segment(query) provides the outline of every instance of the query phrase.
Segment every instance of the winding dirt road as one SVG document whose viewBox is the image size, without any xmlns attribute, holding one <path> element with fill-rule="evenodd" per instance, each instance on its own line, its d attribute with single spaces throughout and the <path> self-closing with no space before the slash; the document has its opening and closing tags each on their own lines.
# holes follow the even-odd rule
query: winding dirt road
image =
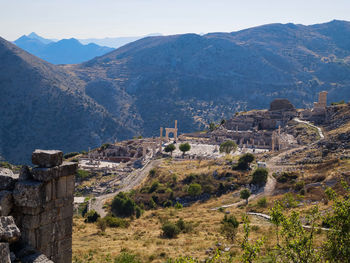
<svg viewBox="0 0 350 263">
<path fill-rule="evenodd" d="M 142 184 L 142 183 L 148 175 L 150 170 L 158 166 L 162 161 L 162 159 L 156 159 L 158 160 L 153 160 L 151 161 L 141 169 L 133 172 L 125 178 L 123 179 L 121 183 L 121 187 L 116 191 L 115 192 L 99 196 L 93 199 L 89 204 L 89 210 L 93 209 L 94 210 L 98 212 L 101 216 L 102 217 L 106 216 L 107 213 L 103 208 L 104 203 L 109 199 L 121 192 L 129 191 L 138 186 Z"/>
</svg>

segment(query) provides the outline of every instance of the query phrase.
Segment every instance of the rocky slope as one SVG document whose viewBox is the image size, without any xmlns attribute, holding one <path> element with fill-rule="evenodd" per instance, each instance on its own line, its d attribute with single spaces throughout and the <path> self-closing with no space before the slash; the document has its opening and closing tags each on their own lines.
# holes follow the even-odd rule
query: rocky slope
<svg viewBox="0 0 350 263">
<path fill-rule="evenodd" d="M 0 155 L 9 161 L 17 163 L 28 162 L 27 158 L 32 150 L 38 148 L 54 148 L 61 149 L 66 152 L 86 149 L 90 146 L 97 146 L 106 141 L 115 138 L 126 138 L 130 135 L 127 127 L 122 124 L 105 109 L 89 97 L 84 94 L 84 88 L 81 81 L 64 70 L 37 58 L 31 55 L 12 44 L 0 38 Z"/>
</svg>

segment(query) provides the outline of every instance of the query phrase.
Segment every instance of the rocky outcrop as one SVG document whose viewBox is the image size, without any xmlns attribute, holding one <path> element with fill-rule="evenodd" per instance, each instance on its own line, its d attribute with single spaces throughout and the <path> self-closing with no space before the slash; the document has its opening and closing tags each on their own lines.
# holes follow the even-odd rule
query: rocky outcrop
<svg viewBox="0 0 350 263">
<path fill-rule="evenodd" d="M 274 100 L 273 100 L 270 105 L 270 111 L 294 111 L 295 109 L 294 105 L 287 99 L 283 99 L 279 98 Z"/>
<path fill-rule="evenodd" d="M 77 163 L 62 162 L 62 151 L 54 151 L 36 150 L 32 156 L 33 163 L 38 165 L 31 170 L 27 167 L 23 167 L 19 176 L 7 171 L 1 173 L 0 180 L 1 189 L 0 194 L 0 243 L 1 250 L 0 254 L 1 262 L 44 263 L 54 262 L 57 263 L 67 263 L 72 261 L 72 225 L 73 209 L 74 177 L 77 167 Z"/>
</svg>

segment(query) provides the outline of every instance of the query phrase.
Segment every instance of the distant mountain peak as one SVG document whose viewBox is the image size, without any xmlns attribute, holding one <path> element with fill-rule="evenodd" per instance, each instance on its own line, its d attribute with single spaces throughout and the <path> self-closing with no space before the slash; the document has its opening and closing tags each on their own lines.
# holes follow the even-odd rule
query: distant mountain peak
<svg viewBox="0 0 350 263">
<path fill-rule="evenodd" d="M 44 38 L 40 36 L 34 32 L 32 32 L 26 36 L 31 39 L 35 39 L 38 40 L 44 44 L 48 44 L 53 42 L 52 40 Z"/>
</svg>

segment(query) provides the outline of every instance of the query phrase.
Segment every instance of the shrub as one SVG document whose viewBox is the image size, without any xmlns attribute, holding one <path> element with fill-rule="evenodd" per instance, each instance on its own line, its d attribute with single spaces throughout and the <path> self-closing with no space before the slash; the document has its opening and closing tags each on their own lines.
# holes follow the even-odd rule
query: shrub
<svg viewBox="0 0 350 263">
<path fill-rule="evenodd" d="M 154 177 L 156 174 L 156 168 L 155 170 L 154 168 L 150 170 L 149 173 L 150 177 Z"/>
<path fill-rule="evenodd" d="M 135 212 L 136 218 L 140 218 L 142 214 L 142 209 L 141 208 L 137 206 L 135 210 Z"/>
<path fill-rule="evenodd" d="M 258 168 L 253 172 L 252 177 L 252 182 L 253 184 L 261 186 L 266 184 L 268 175 L 268 173 L 267 169 L 263 168 Z"/>
<path fill-rule="evenodd" d="M 160 185 L 161 184 L 157 181 L 154 181 L 151 186 L 149 192 L 150 193 L 152 193 L 157 190 L 157 189 Z"/>
<path fill-rule="evenodd" d="M 86 223 L 93 223 L 97 221 L 100 216 L 95 210 L 92 210 L 88 211 L 85 215 L 86 219 L 85 220 Z"/>
<path fill-rule="evenodd" d="M 190 184 L 188 189 L 188 193 L 192 196 L 197 196 L 201 194 L 202 190 L 202 189 L 201 185 L 194 183 L 192 184 Z"/>
<path fill-rule="evenodd" d="M 252 162 L 253 162 L 255 158 L 253 154 L 249 153 L 247 153 L 243 155 L 239 158 L 237 165 L 234 166 L 233 169 L 238 170 L 247 170 Z"/>
<path fill-rule="evenodd" d="M 106 143 L 102 145 L 101 145 L 100 149 L 103 150 L 107 149 L 111 144 L 110 143 Z"/>
<path fill-rule="evenodd" d="M 181 218 L 176 222 L 176 226 L 180 229 L 180 231 L 184 233 L 188 233 L 192 231 L 193 229 L 193 225 L 191 223 L 187 222 L 186 222 Z"/>
<path fill-rule="evenodd" d="M 180 229 L 173 223 L 169 222 L 165 222 L 162 226 L 163 236 L 169 238 L 175 238 L 180 233 Z"/>
<path fill-rule="evenodd" d="M 107 227 L 106 221 L 101 218 L 98 218 L 97 222 L 97 226 L 99 230 L 100 229 L 102 232 L 106 232 L 105 231 Z"/>
<path fill-rule="evenodd" d="M 86 171 L 87 170 L 78 169 L 76 175 L 76 179 L 81 180 L 85 180 L 87 179 L 91 176 L 90 172 Z"/>
<path fill-rule="evenodd" d="M 262 208 L 268 207 L 267 206 L 267 201 L 266 197 L 263 197 L 259 199 L 257 203 L 258 206 Z"/>
<path fill-rule="evenodd" d="M 154 209 L 155 207 L 156 209 L 157 205 L 153 198 L 151 197 L 149 201 L 149 207 Z"/>
<path fill-rule="evenodd" d="M 298 182 L 294 185 L 295 192 L 296 191 L 298 191 L 299 192 L 304 189 L 305 183 L 304 181 L 300 181 Z"/>
<path fill-rule="evenodd" d="M 71 153 L 66 153 L 63 157 L 65 158 L 63 159 L 68 159 L 77 155 L 79 155 L 79 152 L 69 152 Z"/>
<path fill-rule="evenodd" d="M 297 179 L 298 177 L 299 176 L 295 173 L 291 172 L 283 172 L 282 174 L 277 177 L 277 182 L 282 183 L 284 183 L 292 181 Z"/>
<path fill-rule="evenodd" d="M 183 205 L 181 203 L 177 202 L 176 203 L 174 206 L 176 209 L 182 209 L 183 207 Z"/>
<path fill-rule="evenodd" d="M 165 202 L 164 200 L 163 207 L 171 207 L 172 205 L 172 201 L 170 200 L 166 200 Z"/>
<path fill-rule="evenodd" d="M 137 207 L 138 207 L 134 201 L 126 194 L 122 192 L 121 192 L 116 196 L 115 196 L 112 202 L 111 209 L 113 215 L 121 217 L 128 217 L 134 215 Z"/>
<path fill-rule="evenodd" d="M 107 226 L 113 228 L 119 228 L 117 227 L 125 228 L 129 227 L 130 224 L 129 221 L 126 220 L 121 218 L 115 217 L 109 215 L 109 216 L 104 217 L 103 219 L 106 223 Z"/>
<path fill-rule="evenodd" d="M 227 141 L 221 144 L 219 150 L 222 153 L 223 152 L 227 154 L 231 153 L 231 152 L 236 150 L 237 149 L 237 145 L 234 141 L 230 140 Z"/>
<path fill-rule="evenodd" d="M 232 215 L 228 217 L 226 214 L 221 222 L 222 225 L 220 229 L 222 234 L 229 240 L 232 241 L 235 239 L 237 233 L 237 229 L 239 225 L 239 224 L 236 218 L 233 216 Z"/>
</svg>

